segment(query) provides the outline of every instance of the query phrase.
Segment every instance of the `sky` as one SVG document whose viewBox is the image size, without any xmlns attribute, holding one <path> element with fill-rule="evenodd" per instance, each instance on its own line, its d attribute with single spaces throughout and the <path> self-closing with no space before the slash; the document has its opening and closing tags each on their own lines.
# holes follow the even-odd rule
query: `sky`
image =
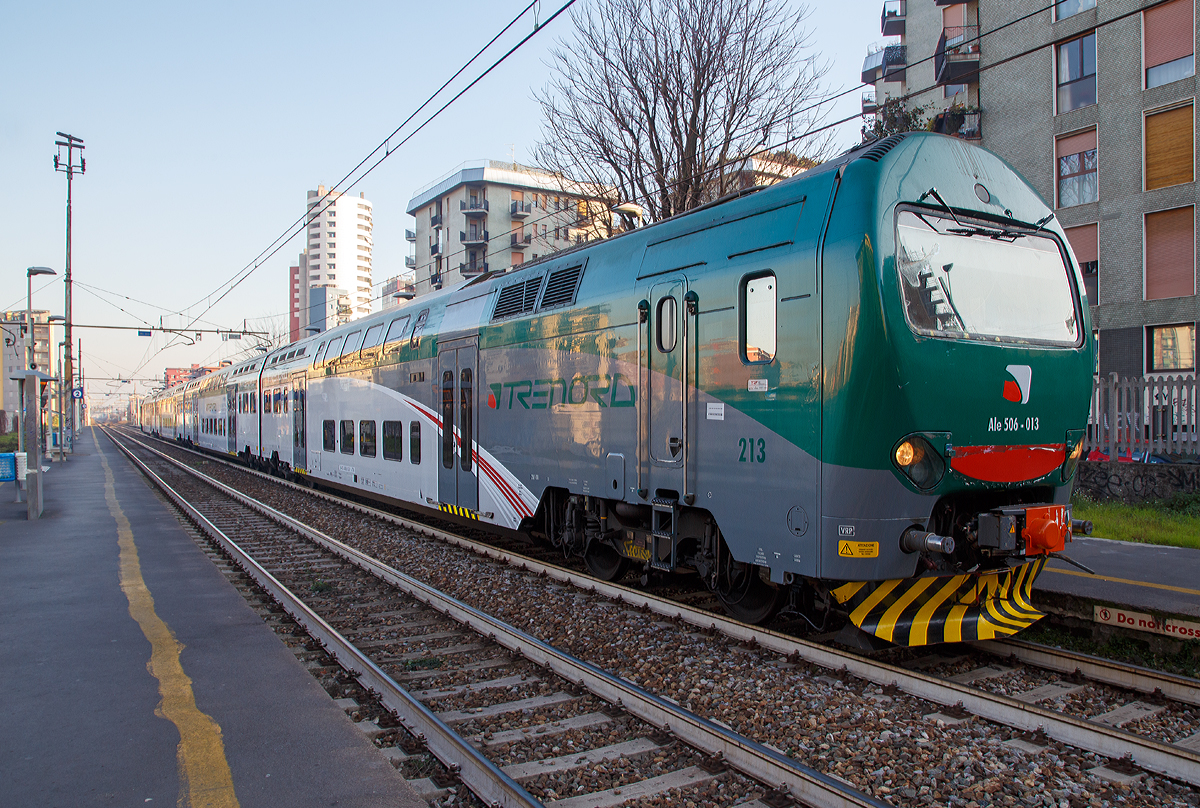
<svg viewBox="0 0 1200 808">
<path fill-rule="evenodd" d="M 0 100 L 0 209 L 8 230 L 0 252 L 0 311 L 26 307 L 26 266 L 47 266 L 59 271 L 55 279 L 35 278 L 33 307 L 64 313 L 66 175 L 53 171 L 56 131 L 84 138 L 87 172 L 73 181 L 73 320 L 78 325 L 187 325 L 202 314 L 194 328 L 287 330 L 288 269 L 304 245 L 297 236 L 259 264 L 235 290 L 217 303 L 212 293 L 259 258 L 304 213 L 307 190 L 339 181 L 529 2 L 516 2 L 214 2 L 203 4 L 110 2 L 14 3 L 7 6 L 0 34 L 0 61 L 6 81 Z M 540 133 L 540 112 L 532 94 L 548 80 L 547 50 L 572 33 L 569 13 L 544 24 L 564 0 L 542 0 L 536 10 L 541 29 L 523 47 L 382 162 L 353 192 L 363 191 L 374 207 L 374 283 L 404 272 L 405 230 L 414 226 L 405 209 L 413 192 L 467 160 L 490 158 L 528 163 Z M 76 328 L 93 405 L 152 388 L 166 368 L 246 358 L 252 340 L 226 341 L 207 333 L 196 343 L 168 335 Z M 830 122 L 860 112 L 859 74 L 867 45 L 879 41 L 880 0 L 812 2 L 808 22 L 814 51 L 829 64 L 828 89 L 853 91 L 828 106 Z M 531 11 L 477 65 L 487 64 L 535 28 Z M 835 142 L 845 148 L 858 140 L 857 120 L 837 128 Z"/>
</svg>

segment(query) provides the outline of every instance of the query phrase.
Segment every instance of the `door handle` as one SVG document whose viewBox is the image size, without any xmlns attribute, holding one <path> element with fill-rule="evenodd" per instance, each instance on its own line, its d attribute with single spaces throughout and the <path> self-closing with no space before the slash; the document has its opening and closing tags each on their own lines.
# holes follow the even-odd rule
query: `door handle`
<svg viewBox="0 0 1200 808">
<path fill-rule="evenodd" d="M 668 444 L 672 457 L 678 456 L 682 447 L 682 439 L 678 437 L 670 437 L 668 440 Z"/>
</svg>

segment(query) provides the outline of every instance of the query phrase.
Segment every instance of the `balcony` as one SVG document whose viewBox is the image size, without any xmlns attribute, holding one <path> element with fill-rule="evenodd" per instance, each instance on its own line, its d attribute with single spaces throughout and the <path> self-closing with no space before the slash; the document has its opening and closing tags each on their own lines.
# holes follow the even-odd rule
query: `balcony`
<svg viewBox="0 0 1200 808">
<path fill-rule="evenodd" d="M 460 274 L 464 277 L 469 277 L 488 272 L 489 267 L 487 262 L 476 262 L 459 263 L 459 268 Z"/>
<path fill-rule="evenodd" d="M 514 232 L 510 234 L 510 244 L 513 249 L 523 249 L 531 244 L 533 234 L 529 233 L 523 235 L 519 233 Z"/>
<path fill-rule="evenodd" d="M 414 230 L 410 229 L 405 229 L 405 239 L 411 242 L 415 242 L 416 238 L 416 234 Z"/>
<path fill-rule="evenodd" d="M 974 108 L 953 107 L 936 115 L 933 120 L 933 131 L 969 140 L 976 140 L 981 139 L 981 110 Z"/>
<path fill-rule="evenodd" d="M 440 227 L 443 223 L 443 216 L 440 214 L 436 214 L 430 216 L 430 227 Z"/>
<path fill-rule="evenodd" d="M 875 84 L 881 77 L 882 66 L 884 53 L 883 49 L 873 45 L 873 49 L 869 49 L 863 63 L 861 75 L 861 80 L 863 84 Z"/>
<path fill-rule="evenodd" d="M 434 242 L 430 244 L 430 255 L 435 256 L 441 254 L 441 244 Z"/>
<path fill-rule="evenodd" d="M 513 218 L 517 218 L 524 219 L 532 213 L 532 204 L 528 202 L 512 201 L 510 207 L 510 213 Z"/>
<path fill-rule="evenodd" d="M 874 91 L 870 91 L 862 93 L 862 114 L 875 114 L 878 110 L 878 105 L 876 101 L 876 95 Z"/>
<path fill-rule="evenodd" d="M 489 239 L 489 235 L 487 230 L 473 230 L 469 232 L 460 231 L 460 242 L 465 246 L 477 246 L 486 245 Z"/>
<path fill-rule="evenodd" d="M 945 27 L 934 55 L 934 69 L 936 82 L 940 85 L 946 85 L 972 83 L 978 81 L 980 58 L 979 26 Z"/>
<path fill-rule="evenodd" d="M 460 200 L 460 209 L 466 216 L 471 217 L 486 216 L 489 209 L 488 201 L 477 199 Z"/>
<path fill-rule="evenodd" d="M 905 45 L 890 45 L 883 49 L 882 71 L 884 81 L 904 81 L 905 77 L 907 61 L 907 49 Z"/>
<path fill-rule="evenodd" d="M 881 33 L 886 36 L 903 36 L 905 32 L 906 8 L 906 0 L 885 0 L 881 17 Z"/>
<path fill-rule="evenodd" d="M 435 272 L 430 275 L 429 281 L 431 289 L 436 290 L 440 290 L 442 287 L 442 279 L 440 273 Z"/>
<path fill-rule="evenodd" d="M 405 255 L 405 264 L 406 268 L 416 268 L 416 257 L 413 255 Z"/>
</svg>

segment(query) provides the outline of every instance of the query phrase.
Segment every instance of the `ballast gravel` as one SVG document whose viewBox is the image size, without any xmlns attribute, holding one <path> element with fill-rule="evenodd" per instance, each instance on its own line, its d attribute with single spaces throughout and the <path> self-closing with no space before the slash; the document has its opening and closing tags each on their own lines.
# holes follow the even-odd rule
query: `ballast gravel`
<svg viewBox="0 0 1200 808">
<path fill-rule="evenodd" d="M 1108 759 L 1053 743 L 1034 754 L 1005 745 L 1017 732 L 976 718 L 950 726 L 923 718 L 940 707 L 901 693 L 885 694 L 874 685 L 806 664 L 787 664 L 776 654 L 666 622 L 599 597 L 549 583 L 534 574 L 496 563 L 368 516 L 273 485 L 239 471 L 209 464 L 204 471 L 349 545 L 584 660 L 607 669 L 640 686 L 824 772 L 842 778 L 876 797 L 898 805 L 1006 806 L 1035 805 L 1050 808 L 1104 808 L 1114 806 L 1200 806 L 1200 794 L 1189 787 L 1149 773 L 1129 783 L 1111 783 L 1091 772 Z M 663 797 L 640 801 L 637 805 L 734 804 L 723 799 L 709 804 L 704 788 L 684 790 L 674 799 Z M 495 732 L 500 721 L 469 726 L 469 733 Z M 538 721 L 554 721 L 555 709 L 538 710 Z"/>
</svg>

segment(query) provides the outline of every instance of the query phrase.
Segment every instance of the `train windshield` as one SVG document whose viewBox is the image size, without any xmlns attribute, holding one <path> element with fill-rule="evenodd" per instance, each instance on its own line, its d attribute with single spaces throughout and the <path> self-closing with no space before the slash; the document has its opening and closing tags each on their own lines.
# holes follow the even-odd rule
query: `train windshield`
<svg viewBox="0 0 1200 808">
<path fill-rule="evenodd" d="M 1062 345 L 1078 345 L 1081 331 L 1075 294 L 1068 267 L 1056 242 L 1051 237 L 960 223 L 928 212 L 900 211 L 897 221 L 897 264 L 908 323 L 915 332 L 940 337 Z"/>
</svg>

